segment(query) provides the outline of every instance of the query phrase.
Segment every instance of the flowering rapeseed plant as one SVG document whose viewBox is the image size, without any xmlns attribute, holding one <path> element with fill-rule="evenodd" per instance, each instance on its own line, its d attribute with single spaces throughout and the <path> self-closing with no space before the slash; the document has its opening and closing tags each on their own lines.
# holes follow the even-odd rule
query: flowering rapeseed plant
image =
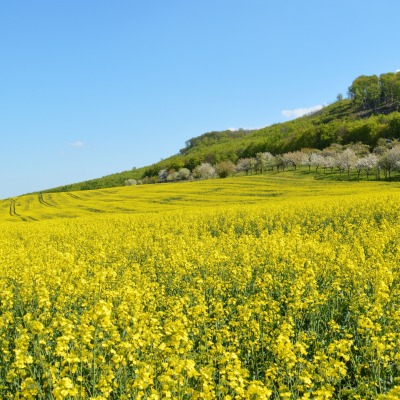
<svg viewBox="0 0 400 400">
<path fill-rule="evenodd" d="M 165 399 L 390 399 L 398 398 L 400 369 L 400 196 L 388 188 L 373 196 L 368 192 L 345 196 L 333 191 L 331 196 L 290 196 L 286 199 L 243 205 L 233 204 L 222 207 L 201 207 L 188 201 L 186 209 L 132 214 L 120 213 L 71 219 L 54 218 L 31 222 L 0 222 L 0 397 L 6 399 Z"/>
</svg>

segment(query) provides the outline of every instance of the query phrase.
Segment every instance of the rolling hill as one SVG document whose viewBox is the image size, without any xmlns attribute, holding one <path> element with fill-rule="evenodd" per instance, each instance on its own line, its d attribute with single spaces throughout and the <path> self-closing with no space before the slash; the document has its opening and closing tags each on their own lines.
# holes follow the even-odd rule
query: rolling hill
<svg viewBox="0 0 400 400">
<path fill-rule="evenodd" d="M 380 138 L 400 139 L 400 115 L 398 111 L 400 102 L 400 73 L 389 73 L 370 77 L 361 76 L 355 79 L 349 89 L 349 99 L 342 98 L 318 111 L 291 121 L 276 124 L 256 130 L 220 131 L 209 132 L 187 140 L 186 145 L 178 153 L 152 165 L 109 175 L 99 178 L 42 191 L 44 192 L 58 192 L 108 188 L 122 186 L 127 179 L 147 179 L 149 183 L 154 183 L 156 175 L 163 169 L 174 170 L 184 167 L 191 171 L 198 165 L 204 162 L 215 164 L 222 161 L 229 160 L 236 163 L 238 159 L 255 156 L 259 152 L 269 152 L 273 154 L 281 154 L 306 148 L 323 149 L 334 143 L 345 144 L 361 142 L 374 147 Z"/>
</svg>

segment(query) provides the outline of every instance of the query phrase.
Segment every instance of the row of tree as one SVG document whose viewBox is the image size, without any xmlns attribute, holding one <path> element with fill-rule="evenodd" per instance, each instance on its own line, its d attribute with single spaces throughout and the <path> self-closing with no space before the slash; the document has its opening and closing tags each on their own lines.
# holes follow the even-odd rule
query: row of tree
<svg viewBox="0 0 400 400">
<path fill-rule="evenodd" d="M 289 168 L 295 170 L 300 167 L 312 168 L 317 172 L 320 168 L 325 172 L 337 172 L 350 175 L 351 171 L 355 171 L 359 178 L 362 173 L 368 178 L 371 174 L 375 174 L 376 178 L 380 178 L 382 172 L 385 178 L 389 178 L 393 171 L 400 171 L 400 142 L 396 140 L 387 140 L 381 139 L 371 153 L 369 146 L 360 142 L 347 145 L 334 144 L 322 150 L 309 148 L 277 155 L 273 155 L 269 152 L 258 152 L 255 157 L 248 157 L 239 159 L 236 164 L 231 161 L 223 161 L 214 165 L 206 162 L 196 166 L 193 170 L 183 167 L 176 169 L 162 169 L 154 177 L 146 177 L 138 182 L 132 179 L 125 181 L 126 185 L 145 183 L 158 183 L 200 179 L 223 178 L 236 173 L 243 174 L 263 173 L 267 171 L 283 171 Z"/>
</svg>

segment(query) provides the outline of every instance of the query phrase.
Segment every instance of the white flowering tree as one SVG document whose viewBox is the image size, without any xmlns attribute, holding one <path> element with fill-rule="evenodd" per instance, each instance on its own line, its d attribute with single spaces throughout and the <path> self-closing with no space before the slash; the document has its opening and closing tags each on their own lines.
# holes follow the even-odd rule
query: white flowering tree
<svg viewBox="0 0 400 400">
<path fill-rule="evenodd" d="M 253 171 L 256 166 L 257 162 L 258 161 L 254 158 L 241 158 L 243 159 L 239 159 L 236 165 L 235 170 L 238 172 L 245 172 L 247 176 L 248 174 L 248 173 Z"/>
<path fill-rule="evenodd" d="M 337 155 L 336 158 L 337 167 L 341 173 L 344 171 L 346 171 L 349 177 L 350 171 L 354 166 L 358 160 L 358 158 L 353 150 L 349 148 L 347 148 L 342 152 Z"/>
<path fill-rule="evenodd" d="M 191 174 L 190 170 L 186 168 L 180 168 L 178 172 L 177 173 L 177 179 L 180 180 L 188 180 L 190 178 Z"/>
<path fill-rule="evenodd" d="M 209 163 L 202 163 L 202 164 L 196 167 L 193 171 L 193 177 L 197 179 L 207 179 L 216 177 L 216 172 L 213 166 Z"/>
<path fill-rule="evenodd" d="M 296 152 L 290 152 L 283 154 L 284 163 L 289 166 L 289 165 L 293 167 L 296 170 L 298 166 L 302 165 L 304 161 L 306 156 L 303 152 L 299 151 L 294 151 Z"/>
<path fill-rule="evenodd" d="M 336 166 L 336 161 L 335 157 L 331 156 L 325 156 L 323 157 L 322 158 L 322 164 L 321 164 L 324 171 L 325 172 L 328 167 L 332 173 L 333 171 L 333 170 Z"/>
<path fill-rule="evenodd" d="M 316 153 L 318 156 L 319 152 L 318 150 L 305 149 L 305 152 L 304 150 L 302 151 L 304 155 L 302 162 L 303 167 L 304 166 L 307 166 L 309 171 L 311 170 L 311 166 L 313 166 L 313 157 Z"/>
<path fill-rule="evenodd" d="M 268 170 L 271 169 L 272 171 L 276 164 L 275 162 L 275 158 L 271 153 L 267 152 L 260 152 L 256 154 L 256 159 L 257 163 L 256 168 L 263 174 L 264 170 Z"/>
<path fill-rule="evenodd" d="M 137 185 L 138 183 L 136 179 L 127 179 L 127 181 L 126 179 L 124 183 L 125 185 L 126 186 L 130 186 Z"/>
<path fill-rule="evenodd" d="M 173 182 L 178 180 L 179 179 L 178 176 L 178 172 L 173 170 L 171 170 L 168 174 L 166 180 L 168 182 Z"/>
<path fill-rule="evenodd" d="M 355 164 L 355 168 L 357 172 L 359 178 L 361 171 L 365 171 L 367 178 L 368 178 L 371 172 L 377 168 L 377 166 L 379 159 L 375 154 L 369 154 L 359 159 Z"/>
<path fill-rule="evenodd" d="M 390 177 L 392 171 L 397 170 L 399 169 L 400 159 L 400 145 L 398 145 L 383 153 L 379 159 L 378 164 L 379 168 L 383 170 L 384 172 L 385 178 Z"/>
<path fill-rule="evenodd" d="M 312 153 L 310 157 L 310 165 L 314 167 L 315 167 L 315 171 L 317 172 L 319 167 L 323 167 L 324 165 L 324 157 L 320 154 L 316 153 Z"/>
</svg>

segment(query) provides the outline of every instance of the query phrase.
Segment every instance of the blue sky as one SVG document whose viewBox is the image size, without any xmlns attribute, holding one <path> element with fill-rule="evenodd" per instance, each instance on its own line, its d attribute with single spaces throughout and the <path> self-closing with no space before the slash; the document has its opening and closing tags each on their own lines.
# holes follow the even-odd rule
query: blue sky
<svg viewBox="0 0 400 400">
<path fill-rule="evenodd" d="M 354 0 L 288 0 L 284 1 L 252 0 L 168 0 L 94 0 L 32 1 L 14 0 L 0 2 L 0 198 L 8 197 L 89 179 L 150 164 L 178 152 L 187 139 L 208 131 L 241 128 L 256 128 L 287 120 L 307 109 L 334 101 L 338 92 L 346 95 L 348 87 L 356 76 L 383 73 L 400 69 L 398 17 L 400 13 L 399 0 L 364 1 Z"/>
</svg>

